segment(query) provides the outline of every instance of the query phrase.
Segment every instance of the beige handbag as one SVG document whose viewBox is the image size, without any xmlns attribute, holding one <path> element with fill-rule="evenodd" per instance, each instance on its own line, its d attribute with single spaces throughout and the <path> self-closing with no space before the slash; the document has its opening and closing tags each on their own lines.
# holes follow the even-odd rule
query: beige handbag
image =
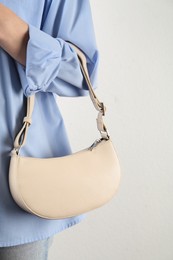
<svg viewBox="0 0 173 260">
<path fill-rule="evenodd" d="M 100 207 L 109 201 L 115 194 L 119 186 L 120 180 L 120 166 L 117 154 L 102 118 L 105 114 L 106 109 L 103 103 L 99 101 L 94 92 L 92 87 L 87 69 L 85 54 L 75 45 L 69 42 L 72 47 L 77 53 L 81 69 L 87 83 L 90 97 L 96 109 L 99 111 L 97 119 L 97 127 L 102 137 L 95 140 L 94 143 L 87 148 L 66 156 L 50 158 L 37 158 L 20 156 L 19 150 L 25 144 L 28 129 L 31 124 L 32 113 L 34 106 L 34 95 L 27 97 L 27 115 L 23 118 L 24 125 L 17 135 L 14 142 L 14 147 L 11 153 L 9 172 L 9 185 L 11 194 L 17 204 L 26 211 L 42 218 L 51 219 L 61 219 L 71 217 L 82 214 Z"/>
</svg>

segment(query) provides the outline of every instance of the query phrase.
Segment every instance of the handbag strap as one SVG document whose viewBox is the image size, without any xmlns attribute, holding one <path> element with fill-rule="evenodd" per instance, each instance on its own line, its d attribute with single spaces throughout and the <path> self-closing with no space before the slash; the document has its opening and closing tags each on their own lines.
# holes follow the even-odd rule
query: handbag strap
<svg viewBox="0 0 173 260">
<path fill-rule="evenodd" d="M 99 111 L 98 115 L 96 119 L 97 125 L 97 127 L 101 135 L 101 138 L 104 139 L 108 140 L 110 137 L 108 133 L 107 129 L 104 123 L 103 124 L 103 120 L 102 116 L 105 116 L 106 107 L 104 106 L 103 102 L 100 102 L 97 97 L 93 89 L 89 76 L 87 66 L 86 58 L 82 51 L 75 45 L 68 41 L 65 41 L 69 43 L 76 52 L 79 60 L 80 66 L 81 69 L 87 84 L 89 90 L 89 94 L 95 109 Z M 26 116 L 23 118 L 23 123 L 24 123 L 21 129 L 17 135 L 14 141 L 14 149 L 17 154 L 19 153 L 19 149 L 24 145 L 26 141 L 27 133 L 28 129 L 32 122 L 32 114 L 34 106 L 35 94 L 31 95 L 32 96 L 27 97 L 27 112 Z"/>
</svg>

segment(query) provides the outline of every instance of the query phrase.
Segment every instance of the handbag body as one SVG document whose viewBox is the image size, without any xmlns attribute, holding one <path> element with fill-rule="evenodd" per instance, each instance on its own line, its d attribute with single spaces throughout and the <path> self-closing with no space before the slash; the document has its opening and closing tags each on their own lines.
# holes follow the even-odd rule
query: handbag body
<svg viewBox="0 0 173 260">
<path fill-rule="evenodd" d="M 27 96 L 27 114 L 23 120 L 24 124 L 14 140 L 14 146 L 11 152 L 9 171 L 9 186 L 11 194 L 15 202 L 24 210 L 39 217 L 47 219 L 61 219 L 71 217 L 85 213 L 100 207 L 107 203 L 111 200 L 116 193 L 120 183 L 121 170 L 117 152 L 113 144 L 109 133 L 103 121 L 102 116 L 105 116 L 106 108 L 103 103 L 98 100 L 91 84 L 87 68 L 85 56 L 77 46 L 69 42 L 71 46 L 76 52 L 79 60 L 80 66 L 87 84 L 89 91 L 89 95 L 95 108 L 99 111 L 97 119 L 97 127 L 101 135 L 101 138 L 96 139 L 91 145 L 84 149 L 69 155 L 59 157 L 47 158 L 40 158 L 21 156 L 19 152 L 21 147 L 25 144 L 28 129 L 32 123 L 32 114 L 34 107 L 34 101 L 35 95 Z"/>
</svg>

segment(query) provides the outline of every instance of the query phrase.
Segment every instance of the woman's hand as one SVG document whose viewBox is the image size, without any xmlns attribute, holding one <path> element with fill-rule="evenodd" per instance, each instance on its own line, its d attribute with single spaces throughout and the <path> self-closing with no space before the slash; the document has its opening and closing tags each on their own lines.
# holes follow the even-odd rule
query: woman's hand
<svg viewBox="0 0 173 260">
<path fill-rule="evenodd" d="M 4 5 L 0 3 L 0 47 L 4 49 L 7 52 L 16 60 L 20 63 L 25 66 L 26 64 L 26 48 L 29 37 L 28 26 L 28 24 L 26 23 L 18 16 L 11 10 Z"/>
</svg>

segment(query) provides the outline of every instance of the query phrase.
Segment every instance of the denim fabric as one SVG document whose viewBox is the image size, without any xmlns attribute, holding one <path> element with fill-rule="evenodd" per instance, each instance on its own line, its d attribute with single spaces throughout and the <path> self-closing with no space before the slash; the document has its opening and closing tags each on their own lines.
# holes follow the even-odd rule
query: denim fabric
<svg viewBox="0 0 173 260">
<path fill-rule="evenodd" d="M 43 240 L 39 240 L 34 242 L 23 244 L 15 246 L 5 247 L 0 247 L 0 260 L 48 260 L 48 257 L 49 249 L 53 242 L 53 236 Z"/>
</svg>

